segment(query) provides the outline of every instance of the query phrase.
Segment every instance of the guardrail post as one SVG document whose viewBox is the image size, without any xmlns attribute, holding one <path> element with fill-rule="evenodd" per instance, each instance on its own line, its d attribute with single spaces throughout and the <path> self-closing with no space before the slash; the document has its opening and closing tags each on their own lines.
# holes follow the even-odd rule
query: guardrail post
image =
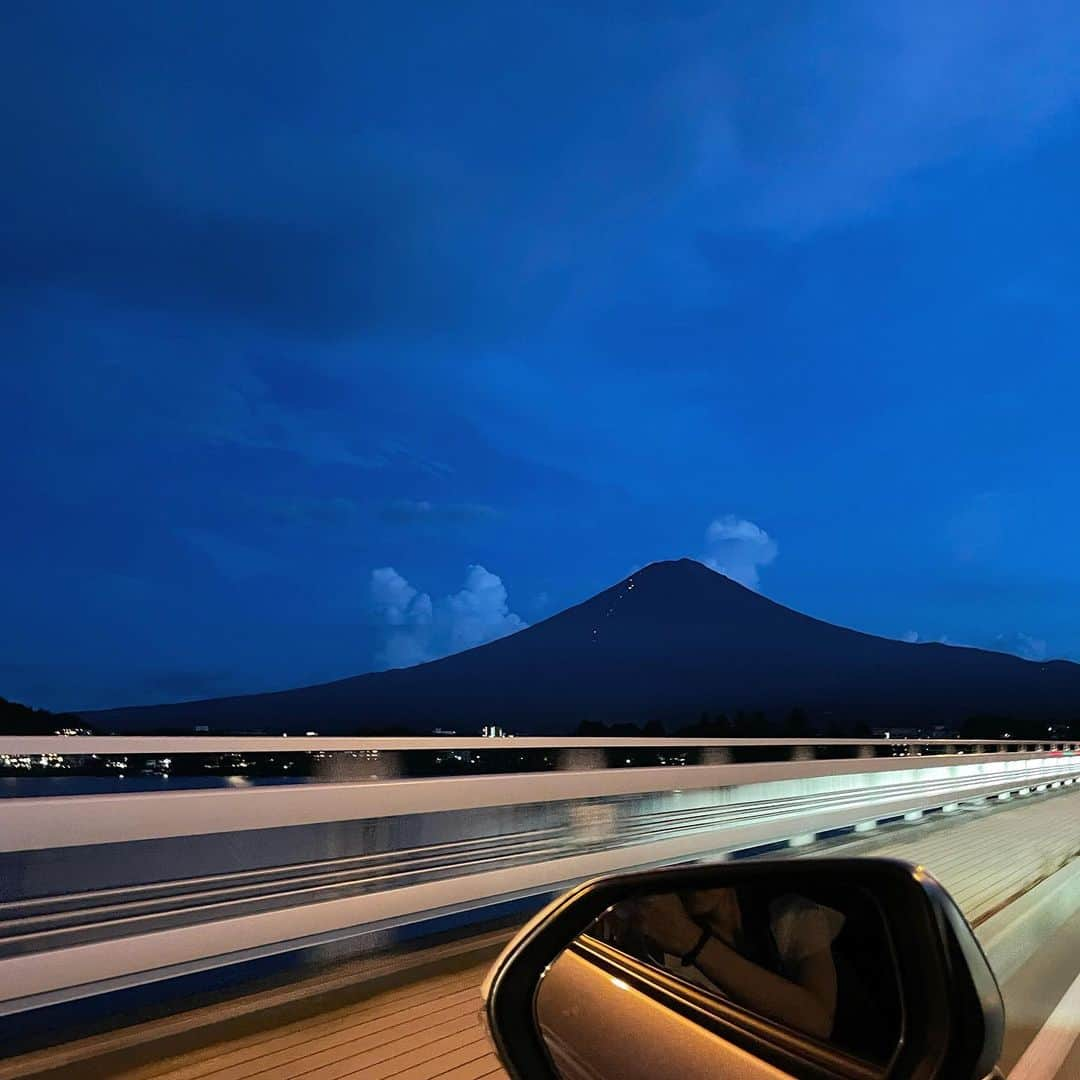
<svg viewBox="0 0 1080 1080">
<path fill-rule="evenodd" d="M 404 754 L 399 751 L 383 751 L 378 751 L 378 757 L 373 759 L 371 763 L 374 767 L 369 774 L 374 779 L 391 779 L 404 775 Z"/>
<path fill-rule="evenodd" d="M 876 755 L 876 749 L 874 745 L 868 744 L 864 744 L 859 746 L 856 754 L 857 758 L 863 759 L 868 758 L 874 758 Z"/>
<path fill-rule="evenodd" d="M 706 747 L 701 750 L 699 764 L 713 766 L 730 764 L 733 760 L 730 748 L 726 747 Z"/>
<path fill-rule="evenodd" d="M 814 746 L 796 746 L 791 748 L 790 761 L 807 761 L 815 759 Z"/>
<path fill-rule="evenodd" d="M 606 756 L 603 749 L 596 748 L 570 747 L 559 751 L 557 769 L 564 771 L 574 771 L 596 769 L 602 769 L 606 767 Z"/>
<path fill-rule="evenodd" d="M 374 750 L 355 752 L 333 752 L 318 762 L 314 772 L 316 777 L 321 780 L 357 782 L 397 778 L 403 775 L 403 754 L 399 751 Z"/>
</svg>

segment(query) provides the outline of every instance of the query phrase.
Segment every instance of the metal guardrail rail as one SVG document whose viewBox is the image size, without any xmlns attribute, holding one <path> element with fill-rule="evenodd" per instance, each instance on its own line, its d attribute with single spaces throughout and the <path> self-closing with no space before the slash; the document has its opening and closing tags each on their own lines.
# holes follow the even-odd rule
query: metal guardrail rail
<svg viewBox="0 0 1080 1080">
<path fill-rule="evenodd" d="M 549 892 L 592 874 L 675 861 L 706 858 L 755 845 L 806 840 L 825 830 L 870 828 L 884 819 L 1074 783 L 1080 778 L 1080 758 L 1071 743 L 1016 749 L 1017 745 L 935 741 L 943 750 L 928 756 L 891 756 L 896 740 L 772 740 L 796 760 L 634 768 L 588 769 L 440 778 L 0 800 L 0 1014 L 279 952 L 294 950 Z M 886 745 L 890 757 L 816 758 L 797 751 L 825 744 L 847 748 Z M 629 741 L 536 740 L 566 750 L 623 748 Z M 338 742 L 380 751 L 398 740 L 319 740 L 319 751 L 338 750 Z M 688 740 L 662 744 L 721 750 L 748 743 L 734 740 Z M 446 747 L 450 739 L 420 739 L 421 750 Z M 493 740 L 466 739 L 464 749 L 488 748 Z M 12 738 L 0 739 L 0 753 L 10 752 Z M 227 740 L 251 753 L 250 740 Z M 655 740 L 632 740 L 655 749 Z"/>
<path fill-rule="evenodd" d="M 644 736 L 625 738 L 587 737 L 462 737 L 451 735 L 402 737 L 242 736 L 83 736 L 57 734 L 42 736 L 0 736 L 0 778 L 82 776 L 125 778 L 131 790 L 137 788 L 128 773 L 165 776 L 179 784 L 180 776 L 209 778 L 238 775 L 293 781 L 352 780 L 490 773 L 505 773 L 765 761 L 943 755 L 973 753 L 1074 752 L 1080 744 L 1066 741 L 978 740 L 927 738 L 701 738 Z"/>
<path fill-rule="evenodd" d="M 369 736 L 361 737 L 184 735 L 180 736 L 56 735 L 0 735 L 0 754 L 143 754 L 327 752 L 570 749 L 681 749 L 762 747 L 767 748 L 846 748 L 916 746 L 943 753 L 976 748 L 1005 752 L 1029 750 L 1077 750 L 1080 742 L 1059 740 L 926 738 L 902 736 L 891 738 L 838 738 L 818 736 L 791 738 L 702 738 L 667 736 L 618 737 L 556 736 Z"/>
</svg>

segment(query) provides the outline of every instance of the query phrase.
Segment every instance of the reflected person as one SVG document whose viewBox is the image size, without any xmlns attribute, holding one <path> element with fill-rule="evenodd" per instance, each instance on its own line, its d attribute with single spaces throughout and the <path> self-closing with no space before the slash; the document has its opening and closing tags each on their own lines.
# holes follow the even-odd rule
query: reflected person
<svg viewBox="0 0 1080 1080">
<path fill-rule="evenodd" d="M 663 951 L 663 965 L 686 980 L 805 1033 L 827 1040 L 831 1034 L 837 1014 L 837 972 L 830 947 L 846 921 L 841 913 L 794 894 L 781 895 L 767 902 L 740 896 L 735 888 L 724 887 L 653 896 L 637 902 L 636 929 Z"/>
</svg>

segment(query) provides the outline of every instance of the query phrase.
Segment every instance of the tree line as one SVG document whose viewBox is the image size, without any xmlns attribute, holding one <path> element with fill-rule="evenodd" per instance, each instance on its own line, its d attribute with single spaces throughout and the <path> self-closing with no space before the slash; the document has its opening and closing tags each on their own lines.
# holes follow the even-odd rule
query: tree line
<svg viewBox="0 0 1080 1080">
<path fill-rule="evenodd" d="M 50 735 L 63 728 L 74 728 L 89 729 L 89 725 L 79 716 L 66 713 L 53 713 L 46 709 L 34 708 L 0 697 L 0 734 L 15 735 Z"/>
<path fill-rule="evenodd" d="M 864 720 L 842 726 L 834 721 L 813 719 L 804 708 L 795 707 L 778 719 L 771 719 L 761 710 L 741 710 L 732 714 L 703 712 L 695 722 L 669 726 L 659 719 L 652 719 L 640 725 L 626 722 L 609 724 L 593 720 L 581 721 L 576 730 L 576 735 L 607 738 L 630 737 L 743 738 L 807 738 L 816 736 L 826 738 L 869 738 L 873 734 L 870 724 Z M 1080 736 L 1080 718 L 1065 719 L 999 714 L 976 714 L 949 728 L 948 734 L 964 739 L 984 739 L 991 741 L 1010 739 L 1029 741 L 1069 740 Z M 901 732 L 912 728 L 928 738 L 928 732 L 938 725 L 914 722 L 896 726 Z"/>
</svg>

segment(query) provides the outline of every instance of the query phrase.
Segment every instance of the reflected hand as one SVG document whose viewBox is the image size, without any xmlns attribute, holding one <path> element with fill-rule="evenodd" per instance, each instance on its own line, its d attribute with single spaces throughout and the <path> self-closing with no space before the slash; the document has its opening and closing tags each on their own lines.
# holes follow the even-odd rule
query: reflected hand
<svg viewBox="0 0 1080 1080">
<path fill-rule="evenodd" d="M 646 897 L 637 904 L 640 930 L 666 952 L 674 955 L 681 956 L 691 950 L 701 937 L 701 928 L 690 918 L 678 896 L 673 893 Z"/>
</svg>

